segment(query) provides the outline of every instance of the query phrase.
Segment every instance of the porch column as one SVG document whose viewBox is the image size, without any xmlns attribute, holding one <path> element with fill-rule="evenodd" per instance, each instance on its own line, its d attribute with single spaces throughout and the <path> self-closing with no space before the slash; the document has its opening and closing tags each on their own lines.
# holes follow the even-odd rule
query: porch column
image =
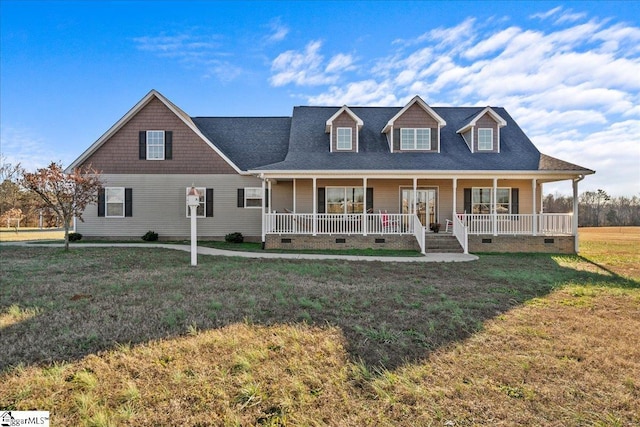
<svg viewBox="0 0 640 427">
<path fill-rule="evenodd" d="M 532 193 L 533 191 L 532 200 L 532 207 L 533 219 L 532 230 L 533 236 L 537 236 L 537 224 L 536 203 L 537 195 L 536 191 L 537 187 L 537 180 L 535 177 L 532 181 Z"/>
<path fill-rule="evenodd" d="M 313 182 L 312 188 L 313 212 L 313 216 L 312 235 L 315 236 L 317 235 L 317 180 L 315 176 L 312 180 Z"/>
<path fill-rule="evenodd" d="M 363 236 L 367 236 L 368 229 L 367 210 L 367 178 L 363 176 L 363 189 L 364 193 L 363 204 L 363 215 L 362 226 Z"/>
<path fill-rule="evenodd" d="M 492 219 L 493 231 L 493 235 L 496 236 L 498 235 L 498 231 L 497 224 L 498 224 L 497 219 L 497 178 L 493 178 L 493 185 L 492 192 L 493 190 L 492 199 Z"/>
<path fill-rule="evenodd" d="M 583 176 L 572 180 L 573 188 L 573 211 L 572 226 L 572 230 L 574 237 L 574 250 L 577 254 L 579 250 L 578 231 L 578 212 L 579 208 L 578 201 L 578 182 L 584 178 Z"/>
<path fill-rule="evenodd" d="M 264 197 L 266 188 L 266 180 L 264 177 L 262 180 L 262 202 L 261 206 L 262 224 L 262 244 L 263 250 L 266 240 L 266 234 L 265 223 L 266 217 L 265 213 L 266 209 L 266 198 Z"/>
<path fill-rule="evenodd" d="M 457 214 L 457 178 L 453 178 L 453 191 L 452 210 L 453 210 L 452 215 L 455 217 Z M 452 218 L 453 221 L 456 218 Z"/>
<path fill-rule="evenodd" d="M 296 207 L 296 180 L 294 177 L 293 182 L 293 207 L 292 205 L 293 214 L 295 214 L 297 212 Z"/>
<path fill-rule="evenodd" d="M 416 216 L 418 215 L 417 208 L 417 179 L 415 176 L 413 179 L 413 198 L 412 202 L 413 208 L 413 212 Z M 422 224 L 424 225 L 429 226 L 428 224 Z M 425 221 L 427 222 L 426 218 Z"/>
<path fill-rule="evenodd" d="M 275 214 L 275 210 L 273 209 L 272 200 L 272 182 L 270 178 L 267 182 L 268 184 L 268 210 L 269 212 L 273 211 Z"/>
</svg>

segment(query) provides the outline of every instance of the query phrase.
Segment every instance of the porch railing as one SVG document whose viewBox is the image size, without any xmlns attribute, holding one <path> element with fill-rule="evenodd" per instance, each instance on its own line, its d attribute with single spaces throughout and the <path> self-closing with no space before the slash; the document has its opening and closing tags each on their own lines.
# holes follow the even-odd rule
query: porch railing
<svg viewBox="0 0 640 427">
<path fill-rule="evenodd" d="M 469 234 L 473 234 L 522 235 L 544 234 L 553 235 L 572 235 L 573 214 L 554 214 L 500 214 L 496 215 L 486 214 L 465 214 L 461 216 L 463 224 L 467 226 Z M 534 216 L 536 228 L 534 228 Z"/>
<path fill-rule="evenodd" d="M 464 254 L 468 254 L 468 226 L 463 223 L 463 215 L 453 215 L 453 234 L 457 239 L 463 249 Z"/>
<path fill-rule="evenodd" d="M 422 225 L 416 215 L 408 214 L 329 214 L 293 213 L 266 213 L 265 218 L 265 233 L 270 234 L 304 234 L 308 235 L 319 234 L 333 235 L 338 234 L 350 235 L 375 234 L 415 234 L 422 231 Z"/>
</svg>

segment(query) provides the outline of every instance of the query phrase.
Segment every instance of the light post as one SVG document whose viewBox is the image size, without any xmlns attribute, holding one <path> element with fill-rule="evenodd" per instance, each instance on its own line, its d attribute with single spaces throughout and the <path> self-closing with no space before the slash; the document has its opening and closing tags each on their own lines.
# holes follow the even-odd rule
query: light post
<svg viewBox="0 0 640 427">
<path fill-rule="evenodd" d="M 200 200 L 198 192 L 193 185 L 188 193 L 187 198 L 187 203 L 190 209 L 191 225 L 191 265 L 196 266 L 197 264 L 197 224 L 196 220 L 197 216 L 197 207 L 199 206 Z"/>
</svg>

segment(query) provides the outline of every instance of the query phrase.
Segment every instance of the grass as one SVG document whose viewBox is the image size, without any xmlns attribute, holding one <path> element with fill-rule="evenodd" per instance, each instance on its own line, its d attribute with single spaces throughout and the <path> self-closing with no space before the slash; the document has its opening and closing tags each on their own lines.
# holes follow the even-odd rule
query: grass
<svg viewBox="0 0 640 427">
<path fill-rule="evenodd" d="M 47 229 L 42 230 L 38 228 L 21 228 L 16 231 L 14 228 L 0 228 L 0 242 L 13 242 L 20 241 L 43 240 L 57 240 L 64 241 L 64 230 L 54 229 L 47 230 Z"/>
<path fill-rule="evenodd" d="M 332 261 L 316 262 L 200 257 L 198 268 L 189 267 L 188 254 L 160 249 L 83 248 L 65 253 L 58 248 L 1 247 L 0 330 L 4 341 L 0 358 L 0 410 L 49 409 L 56 424 L 87 425 L 159 425 L 178 418 L 185 425 L 444 425 L 634 425 L 640 423 L 637 403 L 640 399 L 640 276 L 636 249 L 639 229 L 628 228 L 616 241 L 603 230 L 581 230 L 582 256 L 482 254 L 480 261 L 462 264 L 407 264 Z"/>
</svg>

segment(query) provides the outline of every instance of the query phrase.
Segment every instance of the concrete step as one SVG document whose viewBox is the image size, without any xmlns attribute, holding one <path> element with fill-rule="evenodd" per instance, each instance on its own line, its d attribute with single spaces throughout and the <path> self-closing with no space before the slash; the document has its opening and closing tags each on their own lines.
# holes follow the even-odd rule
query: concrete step
<svg viewBox="0 0 640 427">
<path fill-rule="evenodd" d="M 463 252 L 462 248 L 456 238 L 456 237 L 450 234 L 432 233 L 427 233 L 425 236 L 425 244 L 427 252 L 436 253 L 461 253 Z"/>
</svg>

